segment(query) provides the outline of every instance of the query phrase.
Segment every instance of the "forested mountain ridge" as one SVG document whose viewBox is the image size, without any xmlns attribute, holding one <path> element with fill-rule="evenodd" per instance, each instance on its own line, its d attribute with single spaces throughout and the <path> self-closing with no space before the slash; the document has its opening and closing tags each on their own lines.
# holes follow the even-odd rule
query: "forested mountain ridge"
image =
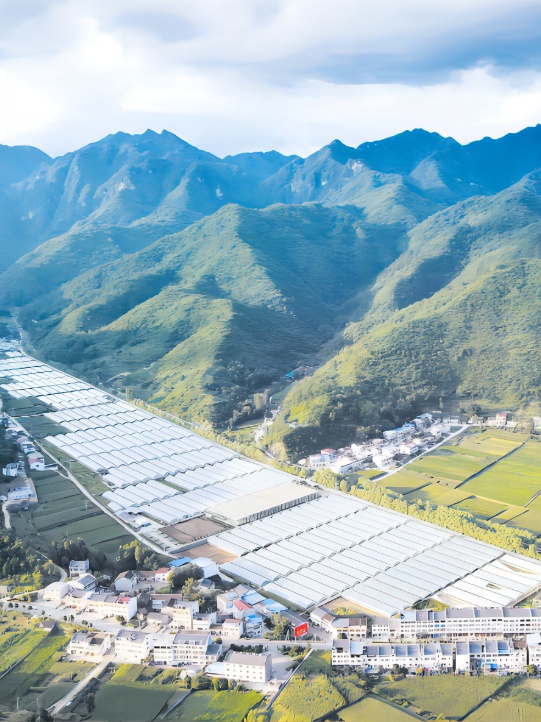
<svg viewBox="0 0 541 722">
<path fill-rule="evenodd" d="M 222 159 L 193 147 L 170 133 L 116 134 L 54 161 L 35 149 L 0 149 L 0 196 L 12 219 L 0 229 L 4 265 L 22 255 L 0 279 L 5 304 L 14 309 L 39 355 L 67 366 L 91 380 L 115 385 L 185 416 L 207 420 L 220 428 L 254 412 L 254 394 L 265 390 L 292 368 L 308 368 L 308 377 L 293 386 L 284 403 L 284 413 L 273 427 L 271 441 L 289 458 L 395 424 L 425 404 L 455 395 L 515 406 L 541 393 L 535 353 L 539 345 L 541 178 L 541 125 L 496 140 L 486 139 L 466 145 L 420 129 L 352 148 L 335 141 L 305 159 L 271 153 L 246 153 Z"/>
</svg>

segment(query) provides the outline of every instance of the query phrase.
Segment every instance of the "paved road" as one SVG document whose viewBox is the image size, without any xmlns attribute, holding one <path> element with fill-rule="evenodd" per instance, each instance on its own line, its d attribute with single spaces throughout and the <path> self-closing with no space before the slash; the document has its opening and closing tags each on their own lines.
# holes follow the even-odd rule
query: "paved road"
<svg viewBox="0 0 541 722">
<path fill-rule="evenodd" d="M 112 657 L 106 657 L 103 661 L 95 667 L 60 700 L 52 706 L 48 708 L 48 712 L 53 715 L 56 714 L 73 701 L 77 694 L 79 694 L 91 680 L 101 675 L 112 661 Z"/>
</svg>

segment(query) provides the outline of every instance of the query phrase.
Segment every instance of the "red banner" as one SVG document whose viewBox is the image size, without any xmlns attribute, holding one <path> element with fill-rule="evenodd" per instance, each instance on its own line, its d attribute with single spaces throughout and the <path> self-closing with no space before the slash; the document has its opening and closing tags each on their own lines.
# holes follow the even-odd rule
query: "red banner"
<svg viewBox="0 0 541 722">
<path fill-rule="evenodd" d="M 308 623 L 306 622 L 294 627 L 294 636 L 296 639 L 301 637 L 307 634 L 308 632 Z"/>
</svg>

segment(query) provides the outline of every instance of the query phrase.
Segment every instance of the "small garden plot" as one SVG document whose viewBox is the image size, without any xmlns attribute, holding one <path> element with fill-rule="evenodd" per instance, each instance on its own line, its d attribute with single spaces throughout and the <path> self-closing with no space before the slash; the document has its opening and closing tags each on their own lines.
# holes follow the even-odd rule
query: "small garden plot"
<svg viewBox="0 0 541 722">
<path fill-rule="evenodd" d="M 457 504 L 453 507 L 463 511 L 468 512 L 478 517 L 486 520 L 490 519 L 494 516 L 507 510 L 506 506 L 497 502 L 485 499 L 475 497 L 471 497 Z"/>
<path fill-rule="evenodd" d="M 427 479 L 423 478 L 416 474 L 405 470 L 404 470 L 383 478 L 376 482 L 383 488 L 401 494 L 406 494 L 418 489 L 427 485 Z"/>
<path fill-rule="evenodd" d="M 261 702 L 263 695 L 254 691 L 243 692 L 231 691 L 194 691 L 177 707 L 168 714 L 165 720 L 182 720 L 182 722 L 239 722 L 244 719 L 250 710 Z"/>
<path fill-rule="evenodd" d="M 446 489 L 444 494 L 438 497 L 436 503 L 440 506 L 451 506 L 454 504 L 458 504 L 471 496 L 467 492 L 463 492 L 460 490 Z"/>
<path fill-rule="evenodd" d="M 405 499 L 409 502 L 414 502 L 418 500 L 425 501 L 435 501 L 439 504 L 439 498 L 448 492 L 447 488 L 441 485 L 435 484 L 429 484 L 421 488 L 411 492 L 405 495 Z"/>
<path fill-rule="evenodd" d="M 519 529 L 524 529 L 537 535 L 541 534 L 541 512 L 527 510 L 524 514 L 519 515 L 510 521 L 506 522 L 508 526 Z"/>
<path fill-rule="evenodd" d="M 521 506 L 512 506 L 507 509 L 496 516 L 491 521 L 501 523 L 507 522 L 512 520 L 516 520 L 519 516 L 525 513 L 526 508 Z"/>
</svg>

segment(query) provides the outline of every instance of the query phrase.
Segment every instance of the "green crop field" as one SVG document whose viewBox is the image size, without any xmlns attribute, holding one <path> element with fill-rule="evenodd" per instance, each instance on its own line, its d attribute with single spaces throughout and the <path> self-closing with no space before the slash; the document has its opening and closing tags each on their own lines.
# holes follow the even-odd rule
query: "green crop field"
<svg viewBox="0 0 541 722">
<path fill-rule="evenodd" d="M 496 515 L 506 511 L 507 507 L 504 505 L 494 501 L 475 497 L 472 497 L 454 505 L 454 508 L 471 513 L 480 518 L 488 520 Z"/>
<path fill-rule="evenodd" d="M 411 472 L 408 466 L 403 470 L 384 478 L 380 479 L 378 482 L 382 487 L 400 494 L 406 494 L 427 485 L 430 482 L 425 478 L 413 472 Z"/>
<path fill-rule="evenodd" d="M 22 663 L 9 672 L 1 681 L 0 688 L 0 705 L 13 705 L 17 698 L 21 698 L 33 687 L 39 687 L 41 681 L 46 678 L 52 665 L 58 661 L 59 651 L 67 642 L 67 638 L 61 633 L 54 633 L 49 635 L 39 643 L 37 647 L 24 659 Z M 24 700 L 22 705 L 24 709 Z"/>
<path fill-rule="evenodd" d="M 360 701 L 339 712 L 339 718 L 344 722 L 358 722 L 361 720 L 368 722 L 413 722 L 414 719 L 420 719 L 405 711 L 374 696 L 368 695 Z"/>
<path fill-rule="evenodd" d="M 486 699 L 494 695 L 509 681 L 505 678 L 487 677 L 471 677 L 448 675 L 437 675 L 435 676 L 408 678 L 392 683 L 384 683 L 377 686 L 375 691 L 384 698 L 400 704 L 405 701 L 422 711 L 436 714 L 443 714 L 447 717 L 462 717 Z"/>
<path fill-rule="evenodd" d="M 95 697 L 95 707 L 90 718 L 94 722 L 145 722 L 150 722 L 157 716 L 177 689 L 171 685 L 151 685 L 127 681 L 114 682 L 114 678 L 100 687 Z"/>
<path fill-rule="evenodd" d="M 521 506 L 527 503 L 536 492 L 541 490 L 541 443 L 531 439 L 521 448 L 516 451 L 461 487 L 464 491 L 507 504 Z"/>
<path fill-rule="evenodd" d="M 463 722 L 541 722 L 541 708 L 527 703 L 508 699 L 499 699 L 501 700 L 488 701 L 463 720 Z"/>
<path fill-rule="evenodd" d="M 418 472 L 428 478 L 443 479 L 448 479 L 452 481 L 463 481 L 493 462 L 497 460 L 498 456 L 486 454 L 457 446 L 443 446 L 407 465 L 410 471 Z"/>
<path fill-rule="evenodd" d="M 0 672 L 4 671 L 8 668 L 15 662 L 23 657 L 35 648 L 45 638 L 46 633 L 40 629 L 29 627 L 25 629 L 18 628 L 13 631 L 2 631 L 0 638 Z M 2 626 L 0 629 L 5 630 Z"/>
<path fill-rule="evenodd" d="M 66 536 L 83 538 L 86 544 L 98 548 L 107 554 L 114 554 L 120 545 L 130 542 L 133 538 L 113 519 L 103 512 L 85 496 L 80 491 L 71 481 L 58 472 L 33 472 L 31 474 L 37 491 L 39 503 L 26 513 L 21 513 L 22 523 L 14 516 L 14 524 L 18 533 L 26 536 L 33 533 L 37 534 L 47 542 L 61 542 Z"/>
<path fill-rule="evenodd" d="M 541 512 L 532 511 L 526 510 L 524 513 L 505 523 L 509 526 L 515 528 L 528 530 L 537 535 L 541 534 Z"/>
<path fill-rule="evenodd" d="M 447 489 L 445 493 L 437 498 L 437 504 L 441 506 L 451 506 L 458 503 L 463 501 L 469 497 L 469 494 L 458 489 Z"/>
<path fill-rule="evenodd" d="M 217 692 L 213 691 L 195 691 L 190 693 L 188 697 L 165 718 L 169 720 L 180 720 L 184 722 L 241 722 L 248 713 L 250 709 L 259 704 L 263 697 L 260 693 L 253 691 L 244 692 L 228 691 Z"/>
<path fill-rule="evenodd" d="M 492 521 L 497 522 L 507 522 L 513 520 L 517 518 L 521 515 L 525 513 L 525 507 L 519 506 L 509 506 L 506 510 L 502 512 L 492 519 Z"/>
</svg>

